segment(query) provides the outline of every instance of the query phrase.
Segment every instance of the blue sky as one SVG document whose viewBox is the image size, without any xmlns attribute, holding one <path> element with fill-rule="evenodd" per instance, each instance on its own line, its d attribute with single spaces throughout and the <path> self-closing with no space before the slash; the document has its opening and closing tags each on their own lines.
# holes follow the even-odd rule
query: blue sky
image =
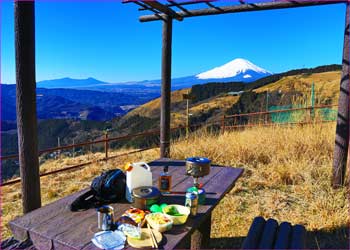
<svg viewBox="0 0 350 250">
<path fill-rule="evenodd" d="M 182 22 L 174 21 L 173 30 L 173 52 L 172 77 L 178 77 L 192 75 L 205 71 L 228 62 L 236 58 L 244 58 L 263 68 L 276 73 L 303 67 L 310 67 L 341 62 L 345 13 L 345 4 L 258 12 L 241 13 L 202 17 L 188 18 Z M 141 14 L 135 4 L 123 4 L 118 1 L 44 1 L 36 0 L 36 81 L 66 77 L 79 78 L 93 77 L 107 82 L 160 79 L 161 47 L 161 22 L 139 23 L 138 18 Z M 1 83 L 15 83 L 14 20 L 13 1 L 1 1 Z"/>
</svg>

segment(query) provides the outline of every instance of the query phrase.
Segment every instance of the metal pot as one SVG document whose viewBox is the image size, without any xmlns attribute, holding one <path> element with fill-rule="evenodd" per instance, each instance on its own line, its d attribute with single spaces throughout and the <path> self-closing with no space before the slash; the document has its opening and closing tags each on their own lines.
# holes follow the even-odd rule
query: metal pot
<svg viewBox="0 0 350 250">
<path fill-rule="evenodd" d="M 132 194 L 134 198 L 133 207 L 138 208 L 143 210 L 148 208 L 150 206 L 158 202 L 161 195 L 161 193 L 156 187 L 150 186 L 144 186 L 133 189 Z"/>
<path fill-rule="evenodd" d="M 186 174 L 195 177 L 202 177 L 208 175 L 210 172 L 211 160 L 207 159 L 209 158 L 197 157 L 186 158 Z"/>
</svg>

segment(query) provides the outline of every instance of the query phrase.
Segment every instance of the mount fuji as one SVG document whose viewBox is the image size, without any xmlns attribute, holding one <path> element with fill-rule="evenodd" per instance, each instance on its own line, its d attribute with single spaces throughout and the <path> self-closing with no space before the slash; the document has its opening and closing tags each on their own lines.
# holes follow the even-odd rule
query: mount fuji
<svg viewBox="0 0 350 250">
<path fill-rule="evenodd" d="M 272 73 L 260 67 L 245 59 L 237 58 L 223 65 L 195 75 L 176 78 L 172 78 L 172 90 L 190 87 L 196 84 L 203 84 L 211 82 L 242 82 L 246 83 L 255 81 L 266 76 L 272 75 Z M 82 89 L 106 91 L 120 91 L 141 90 L 158 91 L 162 80 L 154 80 L 134 81 L 122 83 L 110 83 L 97 80 L 93 78 L 81 79 L 61 78 L 63 79 L 50 80 L 38 82 L 38 87 L 47 88 L 63 88 Z"/>
<path fill-rule="evenodd" d="M 195 75 L 186 77 L 174 78 L 172 80 L 172 88 L 177 89 L 189 87 L 195 84 L 202 84 L 212 82 L 242 82 L 247 83 L 255 81 L 261 78 L 274 74 L 262 68 L 257 66 L 251 62 L 245 59 L 237 58 L 223 65 Z"/>
<path fill-rule="evenodd" d="M 172 78 L 172 90 L 190 87 L 196 84 L 203 84 L 213 82 L 240 82 L 247 83 L 255 81 L 261 78 L 269 76 L 274 74 L 260 67 L 245 59 L 237 58 L 223 65 L 195 75 L 184 77 Z M 145 81 L 136 83 L 143 85 L 147 87 L 159 87 L 161 83 L 161 80 L 156 80 L 150 81 Z"/>
<path fill-rule="evenodd" d="M 231 61 L 221 66 L 202 73 L 196 75 L 197 79 L 221 79 L 234 78 L 239 81 L 245 81 L 243 82 L 255 80 L 259 78 L 267 76 L 273 74 L 266 70 L 255 65 L 249 61 L 241 58 L 236 59 Z"/>
</svg>

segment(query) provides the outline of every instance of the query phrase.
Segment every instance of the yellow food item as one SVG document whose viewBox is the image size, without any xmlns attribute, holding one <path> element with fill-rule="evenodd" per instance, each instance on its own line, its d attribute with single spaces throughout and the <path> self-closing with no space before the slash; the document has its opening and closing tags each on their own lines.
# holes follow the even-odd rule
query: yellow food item
<svg viewBox="0 0 350 250">
<path fill-rule="evenodd" d="M 159 224 L 165 224 L 170 222 L 170 220 L 166 217 L 160 213 L 154 213 L 156 214 L 152 214 L 150 217 L 150 218 L 154 223 Z"/>
<path fill-rule="evenodd" d="M 143 222 L 146 214 L 145 211 L 144 211 L 140 209 L 135 208 L 131 208 L 127 210 L 123 215 L 123 216 L 127 216 L 134 220 L 137 224 Z"/>
</svg>

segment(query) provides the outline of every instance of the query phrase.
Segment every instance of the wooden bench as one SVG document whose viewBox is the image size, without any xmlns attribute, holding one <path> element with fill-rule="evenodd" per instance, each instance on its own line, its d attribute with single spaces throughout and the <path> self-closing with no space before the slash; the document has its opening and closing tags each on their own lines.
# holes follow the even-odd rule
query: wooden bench
<svg viewBox="0 0 350 250">
<path fill-rule="evenodd" d="M 256 217 L 253 221 L 250 227 L 248 234 L 243 243 L 242 249 L 304 249 L 305 245 L 306 231 L 304 226 L 300 225 L 296 225 L 292 226 L 289 222 L 283 222 L 279 225 L 277 221 L 273 219 L 268 219 L 267 221 L 262 217 Z"/>
</svg>

